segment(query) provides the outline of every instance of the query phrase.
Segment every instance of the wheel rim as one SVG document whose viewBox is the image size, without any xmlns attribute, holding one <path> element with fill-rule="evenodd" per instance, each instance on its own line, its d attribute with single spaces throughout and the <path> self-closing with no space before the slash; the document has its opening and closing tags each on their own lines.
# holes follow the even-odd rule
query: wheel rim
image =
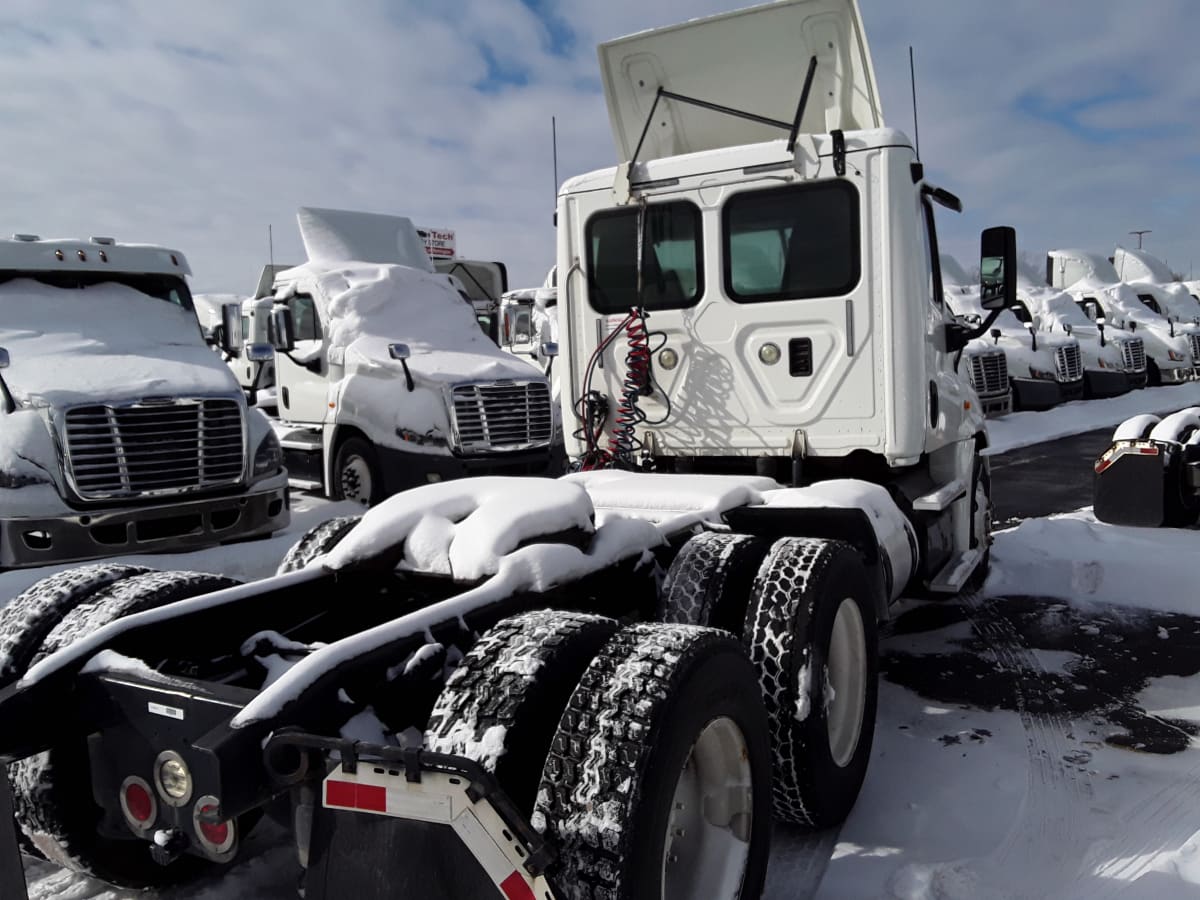
<svg viewBox="0 0 1200 900">
<path fill-rule="evenodd" d="M 831 756 L 837 767 L 845 767 L 852 759 L 858 746 L 866 700 L 867 661 L 864 623 L 857 604 L 852 598 L 844 598 L 839 606 L 832 629 L 825 681 L 825 710 Z"/>
<path fill-rule="evenodd" d="M 696 739 L 676 783 L 663 852 L 661 897 L 665 900 L 693 900 L 698 897 L 728 900 L 739 897 L 749 855 L 753 818 L 753 778 L 747 745 L 741 728 L 729 717 L 721 717 L 710 722 Z"/>
<path fill-rule="evenodd" d="M 986 546 L 990 529 L 991 515 L 990 498 L 981 480 L 976 485 L 975 493 L 973 538 L 975 547 Z"/>
<path fill-rule="evenodd" d="M 343 465 L 340 474 L 340 481 L 343 497 L 348 500 L 355 501 L 365 506 L 369 505 L 373 487 L 371 472 L 366 460 L 358 456 L 350 456 Z"/>
</svg>

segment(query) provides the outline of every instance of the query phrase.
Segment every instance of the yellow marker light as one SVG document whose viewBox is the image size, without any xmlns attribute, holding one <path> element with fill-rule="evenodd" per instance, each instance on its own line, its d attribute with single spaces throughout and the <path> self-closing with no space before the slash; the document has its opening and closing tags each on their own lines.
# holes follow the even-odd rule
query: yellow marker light
<svg viewBox="0 0 1200 900">
<path fill-rule="evenodd" d="M 659 355 L 659 361 L 661 366 L 667 370 L 672 370 L 679 364 L 679 355 L 672 349 L 668 348 L 661 351 Z"/>
</svg>

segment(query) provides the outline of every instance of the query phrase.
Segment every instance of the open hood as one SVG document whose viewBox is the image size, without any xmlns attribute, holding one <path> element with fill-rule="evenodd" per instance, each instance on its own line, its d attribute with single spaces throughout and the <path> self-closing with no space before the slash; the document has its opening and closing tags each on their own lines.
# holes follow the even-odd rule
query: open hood
<svg viewBox="0 0 1200 900">
<path fill-rule="evenodd" d="M 491 304 L 498 304 L 502 295 L 508 290 L 507 273 L 505 265 L 500 262 L 484 261 L 453 258 L 432 260 L 435 271 L 456 277 L 469 297 L 474 301 L 485 301 Z"/>
<path fill-rule="evenodd" d="M 811 57 L 818 58 L 814 81 L 799 133 L 822 134 L 834 129 L 851 130 L 879 128 L 884 124 L 872 62 L 856 0 L 783 0 L 769 4 L 632 35 L 599 45 L 600 67 L 614 138 L 621 163 L 632 158 L 659 88 L 790 124 L 794 119 Z M 782 129 L 663 98 L 659 102 L 639 160 L 774 140 L 788 136 Z"/>
<path fill-rule="evenodd" d="M 326 264 L 352 261 L 381 264 L 396 264 L 431 272 L 433 268 L 417 230 L 409 218 L 353 211 L 302 207 L 297 212 L 298 225 L 309 261 Z"/>
</svg>

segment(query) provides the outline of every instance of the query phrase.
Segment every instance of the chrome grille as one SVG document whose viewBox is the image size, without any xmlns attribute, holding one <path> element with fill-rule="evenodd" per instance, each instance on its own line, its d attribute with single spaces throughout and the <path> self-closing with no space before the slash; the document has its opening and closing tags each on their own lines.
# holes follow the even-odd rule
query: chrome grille
<svg viewBox="0 0 1200 900">
<path fill-rule="evenodd" d="M 452 406 L 457 449 L 466 452 L 483 452 L 497 450 L 516 450 L 550 443 L 553 429 L 551 402 L 549 387 L 545 382 L 499 382 L 493 383 L 455 385 L 452 391 Z"/>
<path fill-rule="evenodd" d="M 1189 336 L 1192 355 L 1194 365 L 1200 365 L 1200 334 L 1190 334 Z"/>
<path fill-rule="evenodd" d="M 1072 344 L 1055 348 L 1055 366 L 1057 378 L 1060 382 L 1069 382 L 1081 379 L 1083 372 L 1080 349 L 1078 344 Z"/>
<path fill-rule="evenodd" d="M 240 482 L 244 469 L 243 421 L 239 403 L 230 399 L 197 399 L 123 406 L 92 405 L 68 409 L 64 418 L 68 470 L 75 490 L 83 500 L 178 493 Z"/>
<path fill-rule="evenodd" d="M 1146 359 L 1144 347 L 1144 341 L 1140 338 L 1131 338 L 1121 341 L 1121 347 L 1122 357 L 1124 366 L 1127 371 L 1140 372 L 1146 369 Z"/>
<path fill-rule="evenodd" d="M 1009 391 L 1009 383 L 1006 358 L 1002 351 L 989 351 L 970 355 L 970 377 L 972 385 L 978 395 L 982 397 L 1003 393 Z"/>
</svg>

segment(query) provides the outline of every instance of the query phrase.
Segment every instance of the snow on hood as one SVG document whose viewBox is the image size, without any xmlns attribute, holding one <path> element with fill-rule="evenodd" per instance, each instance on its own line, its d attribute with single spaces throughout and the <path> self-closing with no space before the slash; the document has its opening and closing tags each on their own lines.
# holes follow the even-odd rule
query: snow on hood
<svg viewBox="0 0 1200 900">
<path fill-rule="evenodd" d="M 1113 266 L 1121 280 L 1129 282 L 1147 282 L 1166 285 L 1176 280 L 1166 264 L 1144 250 L 1133 250 L 1117 247 L 1114 253 Z"/>
<path fill-rule="evenodd" d="M 231 393 L 238 390 L 231 374 L 204 343 L 197 319 L 192 312 L 118 283 L 102 283 L 78 289 L 59 289 L 30 279 L 15 279 L 0 285 L 0 345 L 9 351 L 11 362 L 3 374 L 18 403 L 57 407 L 95 400 L 116 401 L 159 395 Z"/>
<path fill-rule="evenodd" d="M 328 301 L 327 311 L 330 319 L 329 356 L 335 360 L 341 350 L 347 370 L 393 370 L 401 378 L 401 363 L 391 359 L 388 348 L 391 343 L 407 343 L 412 355 L 407 364 L 415 377 L 445 384 L 473 380 L 540 379 L 542 374 L 528 364 L 500 350 L 479 328 L 472 306 L 458 294 L 446 277 L 405 266 L 350 262 L 331 264 L 311 262 L 280 274 L 285 281 L 307 273 L 316 279 Z"/>
</svg>

